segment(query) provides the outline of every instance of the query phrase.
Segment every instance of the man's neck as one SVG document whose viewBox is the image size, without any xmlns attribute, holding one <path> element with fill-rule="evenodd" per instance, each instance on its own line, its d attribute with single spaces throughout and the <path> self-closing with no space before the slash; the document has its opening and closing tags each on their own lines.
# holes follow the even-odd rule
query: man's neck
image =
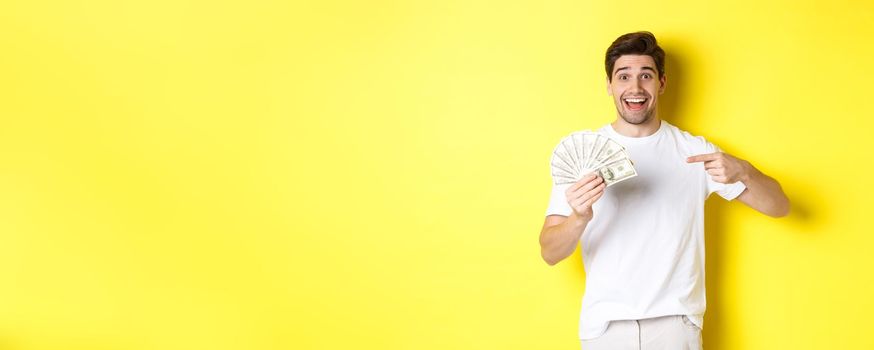
<svg viewBox="0 0 874 350">
<path fill-rule="evenodd" d="M 661 125 L 661 121 L 658 116 L 654 116 L 652 119 L 642 124 L 630 124 L 620 117 L 617 118 L 611 125 L 618 134 L 628 137 L 645 137 L 653 134 L 658 131 Z"/>
</svg>

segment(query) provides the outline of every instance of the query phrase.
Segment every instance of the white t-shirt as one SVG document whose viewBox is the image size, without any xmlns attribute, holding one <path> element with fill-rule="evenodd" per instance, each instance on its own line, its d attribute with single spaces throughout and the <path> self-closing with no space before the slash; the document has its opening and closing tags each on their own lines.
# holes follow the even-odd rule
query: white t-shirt
<svg viewBox="0 0 874 350">
<path fill-rule="evenodd" d="M 714 191 L 727 200 L 735 199 L 746 187 L 741 181 L 729 185 L 714 182 L 704 169 L 703 163 L 687 163 L 686 158 L 693 155 L 717 152 L 719 148 L 699 136 L 693 136 L 662 120 L 660 127 L 653 135 L 636 138 L 619 135 L 609 124 L 595 131 L 625 146 L 639 176 L 610 186 L 593 207 L 594 215 L 581 236 L 582 256 L 586 274 L 586 285 L 582 303 L 579 331 L 579 339 L 592 339 L 604 333 L 610 320 L 631 320 L 673 315 L 686 315 L 702 329 L 705 309 L 704 200 Z M 554 185 L 546 215 L 570 215 L 572 211 L 566 200 L 567 185 Z"/>
</svg>

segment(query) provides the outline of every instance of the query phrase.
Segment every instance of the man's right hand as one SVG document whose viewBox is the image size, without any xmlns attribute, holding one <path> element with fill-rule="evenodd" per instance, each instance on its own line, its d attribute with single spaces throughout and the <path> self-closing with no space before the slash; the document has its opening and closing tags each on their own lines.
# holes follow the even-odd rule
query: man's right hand
<svg viewBox="0 0 874 350">
<path fill-rule="evenodd" d="M 574 211 L 568 216 L 560 215 L 547 215 L 540 233 L 541 257 L 550 265 L 554 265 L 573 253 L 586 227 L 593 217 L 592 205 L 603 195 L 606 184 L 602 178 L 591 173 L 568 187 L 565 192 L 567 201 Z"/>
<path fill-rule="evenodd" d="M 593 216 L 592 205 L 603 195 L 606 185 L 601 177 L 594 174 L 590 174 L 585 176 L 566 190 L 566 198 L 574 213 L 587 221 L 591 220 Z"/>
</svg>

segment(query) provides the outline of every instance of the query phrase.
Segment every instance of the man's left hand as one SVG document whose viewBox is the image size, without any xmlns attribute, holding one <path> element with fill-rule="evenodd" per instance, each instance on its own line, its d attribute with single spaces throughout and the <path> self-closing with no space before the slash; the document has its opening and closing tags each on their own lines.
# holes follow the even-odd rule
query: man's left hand
<svg viewBox="0 0 874 350">
<path fill-rule="evenodd" d="M 687 163 L 704 162 L 705 169 L 715 182 L 728 184 L 746 180 L 749 178 L 751 166 L 747 161 L 735 157 L 729 154 L 722 152 L 703 154 L 692 156 L 687 158 Z"/>
</svg>

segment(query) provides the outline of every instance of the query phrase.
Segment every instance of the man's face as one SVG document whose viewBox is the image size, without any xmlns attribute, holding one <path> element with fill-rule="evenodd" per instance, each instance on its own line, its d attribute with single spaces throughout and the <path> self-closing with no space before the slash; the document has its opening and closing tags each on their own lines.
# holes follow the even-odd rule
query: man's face
<svg viewBox="0 0 874 350">
<path fill-rule="evenodd" d="M 656 113 L 658 95 L 664 92 L 666 77 L 658 78 L 658 72 L 654 61 L 650 55 L 622 55 L 615 62 L 612 74 L 612 81 L 608 81 L 608 93 L 613 97 L 619 116 L 630 124 L 642 124 L 652 119 Z"/>
</svg>

